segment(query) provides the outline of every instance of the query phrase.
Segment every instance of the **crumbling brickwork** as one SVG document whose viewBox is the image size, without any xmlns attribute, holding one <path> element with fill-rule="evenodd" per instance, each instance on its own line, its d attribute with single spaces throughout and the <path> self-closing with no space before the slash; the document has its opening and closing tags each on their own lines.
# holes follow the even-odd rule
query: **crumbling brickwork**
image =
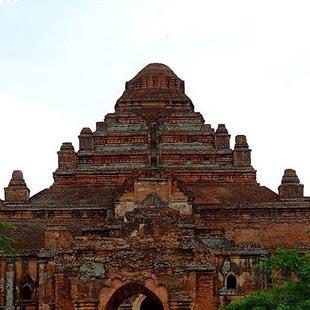
<svg viewBox="0 0 310 310">
<path fill-rule="evenodd" d="M 63 143 L 58 153 L 58 168 L 54 173 L 54 182 L 51 187 L 31 196 L 21 171 L 14 171 L 11 180 L 5 190 L 5 200 L 0 202 L 0 220 L 16 224 L 16 229 L 9 233 L 16 241 L 20 257 L 1 256 L 0 273 L 0 309 L 33 310 L 112 310 L 123 309 L 142 310 L 147 309 L 178 310 L 214 310 L 224 303 L 266 286 L 266 281 L 254 268 L 255 262 L 273 251 L 280 245 L 289 247 L 296 244 L 305 250 L 309 250 L 309 237 L 305 233 L 310 223 L 310 198 L 304 197 L 303 188 L 294 170 L 286 169 L 278 193 L 256 183 L 256 170 L 251 166 L 251 152 L 245 135 L 236 135 L 234 148 L 230 147 L 230 134 L 224 124 L 219 124 L 216 130 L 206 123 L 185 93 L 185 84 L 170 68 L 162 64 L 149 64 L 126 84 L 125 91 L 115 104 L 115 111 L 96 124 L 96 129 L 83 128 L 79 136 L 79 150 L 75 150 L 71 142 Z"/>
</svg>

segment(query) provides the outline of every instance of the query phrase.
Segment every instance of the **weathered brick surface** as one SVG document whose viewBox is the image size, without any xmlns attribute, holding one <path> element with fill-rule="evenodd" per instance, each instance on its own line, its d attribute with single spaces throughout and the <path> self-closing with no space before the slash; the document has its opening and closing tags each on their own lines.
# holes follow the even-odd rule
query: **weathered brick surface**
<svg viewBox="0 0 310 310">
<path fill-rule="evenodd" d="M 304 197 L 303 188 L 294 170 L 286 169 L 277 194 L 256 182 L 256 172 L 251 164 L 251 152 L 245 135 L 236 135 L 234 147 L 230 147 L 230 135 L 224 124 L 219 124 L 216 130 L 206 123 L 185 93 L 185 84 L 170 68 L 161 64 L 149 64 L 127 83 L 124 92 L 115 105 L 115 112 L 107 114 L 104 120 L 97 123 L 94 131 L 86 127 L 79 134 L 79 150 L 75 150 L 70 142 L 63 143 L 58 153 L 58 167 L 54 174 L 54 185 L 31 197 L 21 171 L 14 171 L 10 183 L 5 189 L 5 201 L 0 201 L 0 215 L 2 220 L 16 224 L 16 229 L 10 233 L 20 254 L 18 259 L 2 255 L 0 267 L 0 309 L 80 310 L 148 309 L 179 309 L 212 310 L 229 301 L 266 286 L 266 280 L 255 271 L 254 263 L 280 245 L 289 247 L 298 243 L 303 250 L 309 250 L 309 237 L 305 233 L 310 223 L 310 198 Z"/>
</svg>

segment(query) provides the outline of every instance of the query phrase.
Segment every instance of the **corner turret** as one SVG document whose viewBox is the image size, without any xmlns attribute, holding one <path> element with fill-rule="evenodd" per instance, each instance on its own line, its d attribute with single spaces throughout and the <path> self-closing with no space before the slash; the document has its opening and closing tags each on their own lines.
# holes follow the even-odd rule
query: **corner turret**
<svg viewBox="0 0 310 310">
<path fill-rule="evenodd" d="M 58 154 L 58 169 L 62 170 L 75 169 L 76 167 L 76 154 L 73 146 L 71 142 L 64 142 L 61 147 L 57 154 Z"/>
<path fill-rule="evenodd" d="M 235 138 L 235 144 L 233 156 L 233 165 L 239 167 L 246 167 L 251 166 L 251 151 L 247 143 L 247 139 L 245 135 L 237 135 Z"/>
<path fill-rule="evenodd" d="M 79 136 L 79 147 L 80 151 L 92 151 L 94 147 L 93 138 L 93 134 L 90 128 L 83 128 Z"/>
<path fill-rule="evenodd" d="M 12 177 L 7 188 L 4 189 L 5 195 L 5 201 L 9 203 L 26 203 L 29 201 L 30 191 L 27 187 L 25 180 L 24 180 L 22 171 L 18 170 L 14 170 L 12 174 Z"/>
<path fill-rule="evenodd" d="M 230 136 L 227 129 L 226 128 L 225 124 L 219 124 L 215 134 L 215 147 L 218 149 L 230 149 Z"/>
<path fill-rule="evenodd" d="M 278 187 L 279 195 L 281 199 L 298 198 L 302 198 L 304 195 L 304 185 L 300 183 L 300 181 L 297 175 L 295 170 L 291 169 L 286 169 L 282 178 L 282 181 L 280 186 Z"/>
</svg>

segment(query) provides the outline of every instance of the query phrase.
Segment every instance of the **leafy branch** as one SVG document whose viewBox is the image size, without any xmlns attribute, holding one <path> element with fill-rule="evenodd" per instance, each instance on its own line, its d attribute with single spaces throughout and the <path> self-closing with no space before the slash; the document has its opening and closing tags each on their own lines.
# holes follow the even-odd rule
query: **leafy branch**
<svg viewBox="0 0 310 310">
<path fill-rule="evenodd" d="M 0 222 L 0 253 L 3 254 L 14 256 L 17 256 L 18 254 L 14 246 L 14 240 L 6 235 L 9 230 L 13 230 L 15 229 L 15 225 L 2 222 Z"/>
</svg>

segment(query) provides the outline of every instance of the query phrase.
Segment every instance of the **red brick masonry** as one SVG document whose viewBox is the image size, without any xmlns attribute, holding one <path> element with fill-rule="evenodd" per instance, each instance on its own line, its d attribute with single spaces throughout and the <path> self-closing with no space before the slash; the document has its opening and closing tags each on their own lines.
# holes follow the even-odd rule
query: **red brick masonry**
<svg viewBox="0 0 310 310">
<path fill-rule="evenodd" d="M 256 172 L 251 164 L 251 151 L 244 135 L 236 135 L 234 147 L 230 148 L 230 136 L 224 124 L 219 124 L 216 130 L 206 123 L 185 93 L 185 84 L 170 68 L 162 64 L 149 64 L 126 84 L 125 91 L 117 101 L 114 113 L 107 114 L 103 121 L 97 122 L 95 131 L 84 127 L 79 136 L 79 151 L 75 150 L 70 142 L 63 143 L 58 153 L 58 168 L 54 173 L 54 185 L 31 197 L 21 171 L 14 171 L 10 183 L 5 189 L 5 201 L 0 201 L 0 220 L 16 224 L 16 230 L 9 233 L 16 241 L 20 257 L 1 256 L 0 273 L 0 309 L 16 310 L 56 310 L 177 309 L 211 310 L 230 300 L 265 286 L 267 281 L 254 271 L 253 264 L 280 245 L 288 247 L 297 244 L 306 251 L 310 246 L 309 237 L 305 233 L 310 225 L 310 198 L 303 195 L 303 187 L 293 169 L 286 169 L 277 194 L 256 182 Z"/>
</svg>

